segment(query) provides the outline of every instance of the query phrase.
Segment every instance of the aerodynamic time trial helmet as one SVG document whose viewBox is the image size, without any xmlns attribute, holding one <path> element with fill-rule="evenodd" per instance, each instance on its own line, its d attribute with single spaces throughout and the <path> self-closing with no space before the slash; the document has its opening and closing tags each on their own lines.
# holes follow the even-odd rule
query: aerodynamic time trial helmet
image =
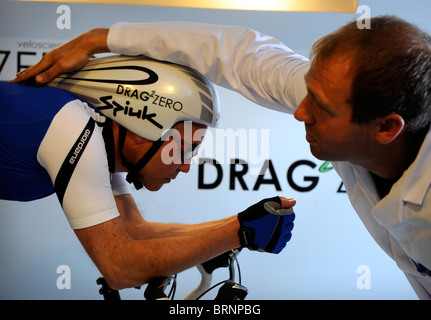
<svg viewBox="0 0 431 320">
<path fill-rule="evenodd" d="M 119 149 L 122 163 L 129 171 L 127 181 L 134 184 L 137 189 L 142 188 L 138 173 L 150 160 L 162 145 L 164 134 L 169 132 L 177 122 L 187 121 L 206 125 L 210 127 L 216 127 L 218 122 L 220 110 L 218 96 L 213 84 L 195 70 L 175 64 L 150 59 L 143 56 L 109 56 L 90 60 L 83 68 L 75 72 L 60 76 L 48 84 L 73 93 L 88 102 L 102 114 L 111 120 L 119 123 Z M 127 130 L 141 137 L 154 142 L 149 151 L 136 163 L 128 163 L 122 151 Z M 114 149 L 108 146 L 107 150 L 112 154 Z M 114 165 L 110 165 L 110 170 L 113 171 Z M 103 130 L 108 132 L 113 130 Z"/>
<path fill-rule="evenodd" d="M 220 110 L 218 96 L 213 84 L 195 70 L 175 64 L 150 59 L 143 56 L 110 56 L 91 60 L 81 69 L 75 72 L 60 76 L 51 82 L 49 86 L 57 87 L 74 93 L 89 102 L 101 113 L 141 137 L 154 141 L 160 138 L 165 131 L 173 127 L 179 121 L 190 121 L 213 127 L 217 126 Z"/>
</svg>

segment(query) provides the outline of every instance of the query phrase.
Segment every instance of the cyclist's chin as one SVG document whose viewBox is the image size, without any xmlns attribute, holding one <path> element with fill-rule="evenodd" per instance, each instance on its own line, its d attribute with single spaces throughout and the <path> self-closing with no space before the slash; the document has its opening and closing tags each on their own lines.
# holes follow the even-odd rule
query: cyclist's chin
<svg viewBox="0 0 431 320">
<path fill-rule="evenodd" d="M 146 185 L 145 186 L 147 190 L 152 191 L 157 191 L 161 189 L 164 185 L 170 183 L 172 179 L 165 178 L 156 181 L 154 180 L 150 183 Z"/>
</svg>

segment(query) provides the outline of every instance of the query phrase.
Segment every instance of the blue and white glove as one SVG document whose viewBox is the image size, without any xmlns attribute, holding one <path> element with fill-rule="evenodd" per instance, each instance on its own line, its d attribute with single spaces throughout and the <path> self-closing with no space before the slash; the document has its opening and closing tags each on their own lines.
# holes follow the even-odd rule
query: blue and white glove
<svg viewBox="0 0 431 320">
<path fill-rule="evenodd" d="M 263 200 L 253 205 L 244 211 L 238 214 L 238 219 L 240 223 L 240 229 L 238 233 L 240 241 L 241 247 L 247 247 L 248 249 L 272 253 L 277 253 L 281 252 L 291 238 L 291 234 L 294 224 L 295 215 L 292 208 L 287 209 L 282 208 L 280 196 Z"/>
</svg>

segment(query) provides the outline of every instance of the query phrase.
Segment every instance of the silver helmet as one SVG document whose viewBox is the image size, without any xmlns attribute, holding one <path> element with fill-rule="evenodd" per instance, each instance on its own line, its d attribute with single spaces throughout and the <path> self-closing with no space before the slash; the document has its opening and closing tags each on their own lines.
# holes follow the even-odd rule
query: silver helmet
<svg viewBox="0 0 431 320">
<path fill-rule="evenodd" d="M 144 138 L 154 141 L 160 138 L 165 131 L 171 128 L 180 121 L 190 121 L 216 128 L 219 116 L 219 100 L 214 85 L 195 70 L 171 63 L 154 60 L 141 56 L 132 57 L 128 56 L 112 56 L 90 60 L 81 70 L 57 78 L 48 85 L 74 93 L 92 104 L 99 112 L 123 126 L 130 131 Z"/>
</svg>

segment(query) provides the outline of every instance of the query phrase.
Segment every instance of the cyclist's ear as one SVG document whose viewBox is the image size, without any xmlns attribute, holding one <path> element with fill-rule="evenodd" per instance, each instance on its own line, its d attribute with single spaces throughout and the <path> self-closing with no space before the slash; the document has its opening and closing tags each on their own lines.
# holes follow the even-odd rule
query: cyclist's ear
<svg viewBox="0 0 431 320">
<path fill-rule="evenodd" d="M 151 143 L 154 142 L 147 139 L 141 137 L 137 135 L 130 131 L 127 131 L 127 135 L 132 141 L 138 145 L 141 145 L 147 143 Z"/>
<path fill-rule="evenodd" d="M 149 140 L 141 137 L 126 129 L 127 135 L 127 137 L 131 139 L 134 143 L 138 144 L 142 144 L 148 142 L 153 142 Z M 115 121 L 112 121 L 112 126 L 114 134 L 118 136 L 119 129 L 120 125 Z"/>
</svg>

